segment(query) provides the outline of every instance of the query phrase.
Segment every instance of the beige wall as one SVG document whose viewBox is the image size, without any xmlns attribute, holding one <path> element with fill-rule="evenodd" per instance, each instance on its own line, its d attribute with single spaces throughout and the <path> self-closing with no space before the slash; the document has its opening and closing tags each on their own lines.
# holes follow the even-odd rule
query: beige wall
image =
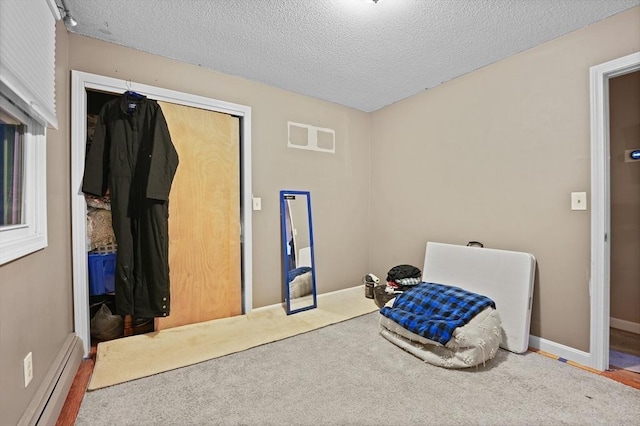
<svg viewBox="0 0 640 426">
<path fill-rule="evenodd" d="M 253 213 L 253 307 L 278 303 L 282 296 L 279 189 L 310 190 L 312 198 L 314 235 L 318 291 L 323 293 L 360 284 L 368 265 L 368 228 L 370 115 L 341 106 L 127 48 L 67 33 L 59 22 L 57 38 L 56 81 L 59 130 L 49 131 L 47 155 L 49 247 L 37 253 L 0 267 L 0 363 L 2 374 L 0 382 L 0 408 L 2 424 L 15 424 L 32 400 L 45 375 L 56 367 L 52 363 L 68 334 L 73 331 L 73 300 L 71 274 L 70 145 L 70 70 L 78 70 L 199 95 L 252 107 L 252 182 L 254 195 L 262 198 L 262 210 Z M 336 133 L 336 154 L 331 154 L 287 148 L 287 120 L 335 129 Z M 27 389 L 23 387 L 22 360 L 29 351 L 33 351 L 34 379 Z"/>
<path fill-rule="evenodd" d="M 611 317 L 640 324 L 640 161 L 632 162 L 624 162 L 624 151 L 631 149 L 640 149 L 640 70 L 630 74 L 611 79 L 609 83 L 610 115 L 610 136 L 611 240 L 610 311 Z"/>
<path fill-rule="evenodd" d="M 53 364 L 67 337 L 73 330 L 73 305 L 71 271 L 70 205 L 69 138 L 69 85 L 67 77 L 67 33 L 62 24 L 57 30 L 56 67 L 56 93 L 59 130 L 47 129 L 47 173 L 48 247 L 35 253 L 0 267 L 0 425 L 15 425 L 31 401 L 37 399 L 37 393 L 49 371 L 60 367 Z M 33 379 L 28 387 L 24 388 L 23 371 L 23 359 L 31 351 L 33 358 Z"/>
<path fill-rule="evenodd" d="M 255 307 L 278 303 L 281 299 L 282 280 L 281 276 L 279 190 L 284 189 L 310 190 L 312 199 L 318 290 L 322 293 L 359 284 L 362 276 L 367 273 L 367 253 L 362 244 L 367 239 L 368 223 L 365 219 L 354 222 L 353 218 L 362 216 L 368 203 L 369 185 L 369 148 L 370 116 L 365 113 L 236 77 L 227 75 L 120 46 L 72 34 L 69 38 L 69 69 L 123 79 L 249 106 L 252 110 L 252 182 L 254 196 L 262 198 L 262 210 L 253 212 L 253 303 Z M 332 154 L 287 148 L 287 120 L 335 129 L 336 133 L 336 153 Z"/>
<path fill-rule="evenodd" d="M 465 244 L 470 240 L 479 240 L 489 247 L 530 252 L 536 256 L 538 265 L 533 307 L 531 331 L 533 335 L 588 352 L 589 336 L 590 211 L 570 211 L 570 192 L 590 190 L 590 127 L 589 68 L 593 66 L 640 50 L 640 6 L 613 17 L 453 80 L 373 113 L 372 138 L 371 264 L 376 274 L 383 274 L 397 263 L 410 263 L 422 267 L 425 241 Z"/>
<path fill-rule="evenodd" d="M 280 299 L 281 276 L 278 190 L 283 189 L 311 190 L 312 198 L 319 291 L 326 292 L 358 284 L 365 273 L 373 272 L 382 277 L 397 263 L 422 264 L 426 240 L 461 243 L 476 239 L 491 247 L 529 251 L 539 259 L 539 276 L 535 291 L 532 334 L 579 349 L 588 350 L 589 213 L 569 211 L 569 192 L 589 190 L 589 67 L 640 50 L 640 8 L 635 8 L 597 24 L 462 77 L 372 114 L 367 114 L 253 82 L 68 33 L 58 24 L 56 85 L 59 129 L 48 132 L 47 160 L 49 248 L 0 267 L 0 411 L 3 423 L 14 424 L 27 408 L 47 373 L 60 367 L 52 362 L 73 329 L 72 283 L 71 279 L 69 82 L 71 68 L 251 106 L 253 110 L 253 193 L 262 198 L 263 211 L 253 213 L 254 239 L 254 307 L 275 303 Z M 335 155 L 286 148 L 287 120 L 336 129 L 337 148 Z M 29 351 L 33 351 L 34 379 L 28 389 L 23 387 L 22 360 Z"/>
</svg>

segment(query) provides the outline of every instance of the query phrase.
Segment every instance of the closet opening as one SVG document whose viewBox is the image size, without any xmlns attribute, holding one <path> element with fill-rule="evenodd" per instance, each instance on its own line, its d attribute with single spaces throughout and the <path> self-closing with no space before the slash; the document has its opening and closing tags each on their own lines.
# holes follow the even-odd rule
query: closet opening
<svg viewBox="0 0 640 426">
<path fill-rule="evenodd" d="M 87 217 L 87 254 L 89 297 L 89 310 L 91 347 L 95 347 L 100 342 L 119 338 L 134 334 L 140 334 L 154 331 L 153 321 L 146 321 L 143 327 L 137 327 L 134 332 L 131 323 L 127 324 L 125 329 L 124 318 L 116 314 L 115 291 L 115 260 L 117 253 L 117 245 L 111 222 L 111 207 L 110 192 L 101 197 L 85 194 Z M 118 94 L 90 90 L 86 90 L 86 142 L 85 153 L 89 151 L 94 136 L 99 114 L 105 104 L 118 98 Z"/>
<path fill-rule="evenodd" d="M 156 330 L 156 322 L 153 318 L 122 316 L 118 311 L 115 293 L 116 259 L 118 252 L 118 247 L 112 224 L 111 194 L 110 187 L 102 197 L 85 193 L 85 197 L 87 213 L 87 253 L 89 298 L 89 307 L 91 346 L 95 346 L 101 342 L 134 335 L 152 332 Z M 99 115 L 104 106 L 109 102 L 119 100 L 123 95 L 92 90 L 86 90 L 87 103 L 86 126 L 86 144 L 85 153 L 89 152 L 99 119 Z"/>
<path fill-rule="evenodd" d="M 180 157 L 180 163 L 171 190 L 169 207 L 169 260 L 171 279 L 171 313 L 166 317 L 158 317 L 144 323 L 130 323 L 127 335 L 140 334 L 207 320 L 249 313 L 252 308 L 251 155 L 251 111 L 249 107 L 147 85 L 72 70 L 72 156 L 71 163 L 74 297 L 74 331 L 83 341 L 85 357 L 89 356 L 91 345 L 103 340 L 122 337 L 115 332 L 110 335 L 92 336 L 90 322 L 102 308 L 117 313 L 109 269 L 117 254 L 117 245 L 108 228 L 97 223 L 109 221 L 108 198 L 88 197 L 81 191 L 87 147 L 91 143 L 92 131 L 102 106 L 131 90 L 142 94 L 160 105 Z M 218 202 L 205 191 L 223 180 L 231 195 Z M 220 222 L 220 227 L 201 237 L 203 242 L 218 245 L 203 248 L 201 244 L 197 253 L 188 251 L 194 236 L 215 227 Z M 198 135 L 211 135 L 216 133 L 232 142 L 219 145 Z M 210 164 L 220 158 L 221 145 L 228 146 L 224 164 Z M 218 261 L 218 266 L 211 266 L 211 253 L 226 253 Z M 205 176 L 203 185 L 193 184 L 202 180 L 204 170 L 215 170 L 218 174 L 211 177 Z M 193 284 L 193 269 L 201 270 L 198 285 Z M 198 220 L 202 222 L 193 232 L 188 226 Z M 200 252 L 208 260 L 195 265 Z M 182 128 L 191 133 L 181 135 Z M 181 268 L 189 273 L 179 274 Z M 220 274 L 223 269 L 232 273 Z M 94 268 L 99 271 L 96 279 Z M 221 179 L 222 171 L 227 178 Z"/>
</svg>

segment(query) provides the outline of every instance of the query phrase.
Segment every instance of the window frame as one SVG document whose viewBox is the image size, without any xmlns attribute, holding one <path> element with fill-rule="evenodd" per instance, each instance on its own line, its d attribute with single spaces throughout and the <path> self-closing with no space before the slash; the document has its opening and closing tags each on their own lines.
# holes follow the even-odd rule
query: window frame
<svg viewBox="0 0 640 426">
<path fill-rule="evenodd" d="M 37 119 L 16 106 L 4 91 L 0 95 L 0 107 L 23 123 L 26 127 L 24 134 L 24 147 L 23 168 L 24 172 L 23 191 L 23 220 L 21 224 L 0 226 L 0 266 L 47 247 L 48 243 L 47 228 L 46 166 L 46 127 Z"/>
</svg>

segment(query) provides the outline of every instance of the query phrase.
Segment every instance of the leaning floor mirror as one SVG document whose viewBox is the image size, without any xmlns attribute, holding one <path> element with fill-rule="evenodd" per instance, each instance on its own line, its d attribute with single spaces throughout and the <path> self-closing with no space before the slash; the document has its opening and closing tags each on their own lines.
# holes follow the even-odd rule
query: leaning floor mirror
<svg viewBox="0 0 640 426">
<path fill-rule="evenodd" d="M 282 246 L 283 269 L 286 309 L 288 315 L 317 307 L 316 276 L 315 271 L 312 220 L 310 193 L 306 191 L 280 191 Z"/>
</svg>

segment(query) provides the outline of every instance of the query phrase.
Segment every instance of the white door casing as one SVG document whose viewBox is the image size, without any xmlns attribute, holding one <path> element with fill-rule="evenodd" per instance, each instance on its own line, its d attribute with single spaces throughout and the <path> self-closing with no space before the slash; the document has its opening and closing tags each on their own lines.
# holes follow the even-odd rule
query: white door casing
<svg viewBox="0 0 640 426">
<path fill-rule="evenodd" d="M 590 367 L 602 371 L 609 368 L 610 289 L 610 189 L 609 100 L 608 85 L 609 79 L 640 70 L 640 51 L 590 68 L 591 116 L 591 263 L 590 286 L 591 305 L 590 310 Z"/>
</svg>

